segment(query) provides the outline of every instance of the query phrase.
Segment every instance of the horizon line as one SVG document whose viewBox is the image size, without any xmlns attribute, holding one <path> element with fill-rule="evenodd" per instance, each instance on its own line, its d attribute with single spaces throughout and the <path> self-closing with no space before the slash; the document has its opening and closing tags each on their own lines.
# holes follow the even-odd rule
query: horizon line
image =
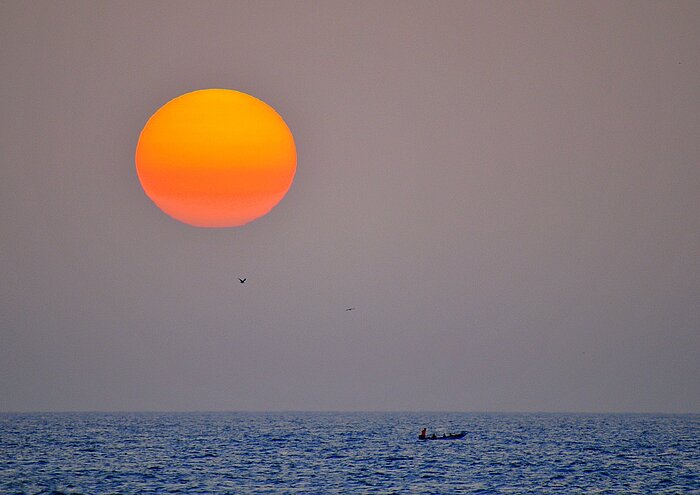
<svg viewBox="0 0 700 495">
<path fill-rule="evenodd" d="M 122 409 L 109 410 L 93 409 L 58 409 L 56 410 L 0 410 L 0 414 L 134 414 L 284 414 L 294 413 L 317 414 L 385 414 L 411 413 L 418 414 L 457 414 L 530 415 L 542 414 L 547 415 L 666 415 L 700 415 L 700 411 L 675 412 L 661 411 L 580 411 L 514 410 L 395 410 L 353 410 L 331 409 L 278 409 L 264 410 L 260 409 L 220 410 L 208 409 L 176 410 L 154 409 L 130 410 Z"/>
</svg>

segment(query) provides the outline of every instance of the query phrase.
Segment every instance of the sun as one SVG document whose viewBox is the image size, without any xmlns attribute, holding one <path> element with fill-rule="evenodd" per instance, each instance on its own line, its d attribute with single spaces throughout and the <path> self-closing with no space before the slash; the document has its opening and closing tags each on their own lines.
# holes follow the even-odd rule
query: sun
<svg viewBox="0 0 700 495">
<path fill-rule="evenodd" d="M 140 135 L 135 154 L 137 174 L 145 193 L 164 213 L 191 226 L 216 228 L 241 226 L 265 215 L 280 202 L 291 186 L 296 170 L 296 148 L 292 134 L 285 122 L 273 108 L 257 98 L 241 92 L 225 89 L 205 89 L 184 94 L 168 102 L 155 112 L 147 122 Z"/>
</svg>

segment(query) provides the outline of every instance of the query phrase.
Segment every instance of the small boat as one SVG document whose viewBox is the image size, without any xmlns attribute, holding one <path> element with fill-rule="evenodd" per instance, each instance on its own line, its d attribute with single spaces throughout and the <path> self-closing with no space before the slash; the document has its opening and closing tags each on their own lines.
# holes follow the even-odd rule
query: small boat
<svg viewBox="0 0 700 495">
<path fill-rule="evenodd" d="M 442 436 L 438 436 L 434 434 L 430 436 L 423 436 L 419 435 L 419 440 L 454 440 L 463 438 L 466 434 L 466 431 L 461 431 L 460 433 L 452 434 L 443 434 Z"/>
</svg>

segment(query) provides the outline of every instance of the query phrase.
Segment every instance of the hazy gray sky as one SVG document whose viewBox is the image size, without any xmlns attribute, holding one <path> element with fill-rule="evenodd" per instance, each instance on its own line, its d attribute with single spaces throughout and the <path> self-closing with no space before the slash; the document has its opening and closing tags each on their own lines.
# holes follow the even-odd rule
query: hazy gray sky
<svg viewBox="0 0 700 495">
<path fill-rule="evenodd" d="M 700 2 L 82 2 L 10 2 L 0 5 L 0 159 L 0 410 L 289 410 L 638 411 L 700 412 Z M 212 87 L 239 89 L 269 103 L 282 115 L 295 136 L 298 154 L 297 178 L 285 199 L 267 216 L 240 229 L 195 229 L 168 218 L 149 201 L 138 183 L 133 156 L 139 133 L 149 116 L 165 102 L 185 92 Z"/>
</svg>

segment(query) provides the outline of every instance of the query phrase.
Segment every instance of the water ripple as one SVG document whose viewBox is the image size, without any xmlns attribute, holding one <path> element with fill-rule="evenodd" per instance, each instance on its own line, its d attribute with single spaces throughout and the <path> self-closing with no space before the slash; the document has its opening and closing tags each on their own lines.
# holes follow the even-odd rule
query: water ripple
<svg viewBox="0 0 700 495">
<path fill-rule="evenodd" d="M 511 414 L 319 413 L 76 414 L 0 414 L 0 493 L 41 495 L 112 493 L 130 494 L 349 493 L 387 494 L 392 493 L 553 494 L 643 494 L 700 494 L 700 416 Z M 439 432 L 468 430 L 465 440 L 442 442 L 419 442 L 415 436 L 422 425 Z"/>
</svg>

